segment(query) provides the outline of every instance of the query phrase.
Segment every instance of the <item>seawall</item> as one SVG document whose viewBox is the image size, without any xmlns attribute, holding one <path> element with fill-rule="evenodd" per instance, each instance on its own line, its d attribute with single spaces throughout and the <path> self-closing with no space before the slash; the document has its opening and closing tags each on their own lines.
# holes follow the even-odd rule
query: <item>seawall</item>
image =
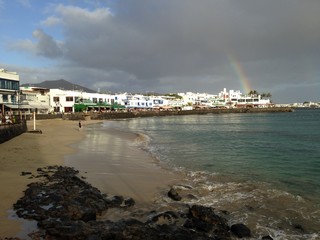
<svg viewBox="0 0 320 240">
<path fill-rule="evenodd" d="M 114 111 L 105 113 L 93 112 L 84 114 L 82 113 L 78 113 L 66 114 L 62 117 L 65 119 L 74 120 L 84 120 L 89 119 L 96 120 L 119 119 L 133 118 L 144 117 L 167 116 L 174 116 L 202 114 L 216 114 L 239 113 L 266 113 L 287 112 L 291 112 L 294 110 L 291 108 L 282 108 L 284 107 L 278 108 L 274 107 L 272 108 L 253 108 L 221 109 L 213 109 L 191 110 L 179 111 L 175 110 L 153 111 L 134 111 L 128 112 Z"/>
<path fill-rule="evenodd" d="M 0 144 L 13 138 L 27 131 L 27 128 L 26 121 L 22 121 L 21 123 L 16 124 L 4 125 L 0 125 Z"/>
</svg>

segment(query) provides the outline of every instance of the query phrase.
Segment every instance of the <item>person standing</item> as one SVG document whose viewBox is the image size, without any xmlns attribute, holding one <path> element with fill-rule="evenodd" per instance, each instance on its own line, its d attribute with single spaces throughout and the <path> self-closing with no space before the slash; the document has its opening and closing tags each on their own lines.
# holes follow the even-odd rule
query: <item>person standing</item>
<svg viewBox="0 0 320 240">
<path fill-rule="evenodd" d="M 79 126 L 79 131 L 82 127 L 81 121 L 80 120 L 78 124 Z"/>
</svg>

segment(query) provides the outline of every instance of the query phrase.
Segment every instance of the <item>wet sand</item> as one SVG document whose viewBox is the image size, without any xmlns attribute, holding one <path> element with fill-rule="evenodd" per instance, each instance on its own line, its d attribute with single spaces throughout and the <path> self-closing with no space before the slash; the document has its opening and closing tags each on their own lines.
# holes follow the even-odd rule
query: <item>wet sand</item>
<svg viewBox="0 0 320 240">
<path fill-rule="evenodd" d="M 41 120 L 37 121 L 36 129 L 42 130 L 43 134 L 31 133 L 25 133 L 0 145 L 1 152 L 0 157 L 0 185 L 1 189 L 0 194 L 0 239 L 6 237 L 13 237 L 22 231 L 22 221 L 10 217 L 13 204 L 22 196 L 27 184 L 38 179 L 31 179 L 27 176 L 21 176 L 21 172 L 29 172 L 36 173 L 37 168 L 52 165 L 65 165 L 72 166 L 79 170 L 81 175 L 87 178 L 87 181 L 105 193 L 112 195 L 118 194 L 127 197 L 133 197 L 139 205 L 151 202 L 154 196 L 159 189 L 164 189 L 179 177 L 157 165 L 151 157 L 145 152 L 132 145 L 136 136 L 133 134 L 128 134 L 113 130 L 108 131 L 108 134 L 100 134 L 100 138 L 94 134 L 90 134 L 86 131 L 87 125 L 93 126 L 100 121 L 82 121 L 83 128 L 79 131 L 78 126 L 78 122 L 74 121 L 56 119 L 54 120 Z M 28 122 L 28 129 L 33 130 L 33 122 Z M 99 145 L 104 148 L 94 148 Z M 97 144 L 100 140 L 104 144 Z"/>
<path fill-rule="evenodd" d="M 101 127 L 91 125 L 92 130 L 86 132 L 87 138 L 77 144 L 77 152 L 66 158 L 66 165 L 74 167 L 84 173 L 83 176 L 87 177 L 86 181 L 98 188 L 104 193 L 112 195 L 121 195 L 125 197 L 131 197 L 139 204 L 147 204 L 153 201 L 155 195 L 161 191 L 168 191 L 171 184 L 182 178 L 180 175 L 163 168 L 146 152 L 140 149 L 134 142 L 140 137 L 136 134 L 124 132 L 110 128 L 106 129 L 100 135 Z"/>
</svg>

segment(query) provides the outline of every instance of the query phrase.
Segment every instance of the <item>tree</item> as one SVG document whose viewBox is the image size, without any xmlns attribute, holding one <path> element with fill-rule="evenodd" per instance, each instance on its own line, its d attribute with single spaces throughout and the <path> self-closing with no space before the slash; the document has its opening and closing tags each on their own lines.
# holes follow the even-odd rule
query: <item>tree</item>
<svg viewBox="0 0 320 240">
<path fill-rule="evenodd" d="M 247 94 L 250 95 L 258 95 L 260 94 L 256 91 L 258 90 L 252 90 Z"/>
<path fill-rule="evenodd" d="M 263 98 L 271 98 L 272 97 L 271 93 L 262 93 L 261 96 Z"/>
</svg>

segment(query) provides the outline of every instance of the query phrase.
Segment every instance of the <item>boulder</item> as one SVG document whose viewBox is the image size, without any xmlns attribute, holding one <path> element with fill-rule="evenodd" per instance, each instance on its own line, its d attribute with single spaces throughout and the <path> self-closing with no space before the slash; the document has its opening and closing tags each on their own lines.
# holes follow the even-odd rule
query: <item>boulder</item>
<svg viewBox="0 0 320 240">
<path fill-rule="evenodd" d="M 241 223 L 236 223 L 238 224 L 233 224 L 231 227 L 231 232 L 235 235 L 240 238 L 249 237 L 251 237 L 251 232 L 249 228 L 243 224 Z"/>
<path fill-rule="evenodd" d="M 168 193 L 168 197 L 175 201 L 180 201 L 182 198 L 174 188 L 171 188 Z"/>
</svg>

